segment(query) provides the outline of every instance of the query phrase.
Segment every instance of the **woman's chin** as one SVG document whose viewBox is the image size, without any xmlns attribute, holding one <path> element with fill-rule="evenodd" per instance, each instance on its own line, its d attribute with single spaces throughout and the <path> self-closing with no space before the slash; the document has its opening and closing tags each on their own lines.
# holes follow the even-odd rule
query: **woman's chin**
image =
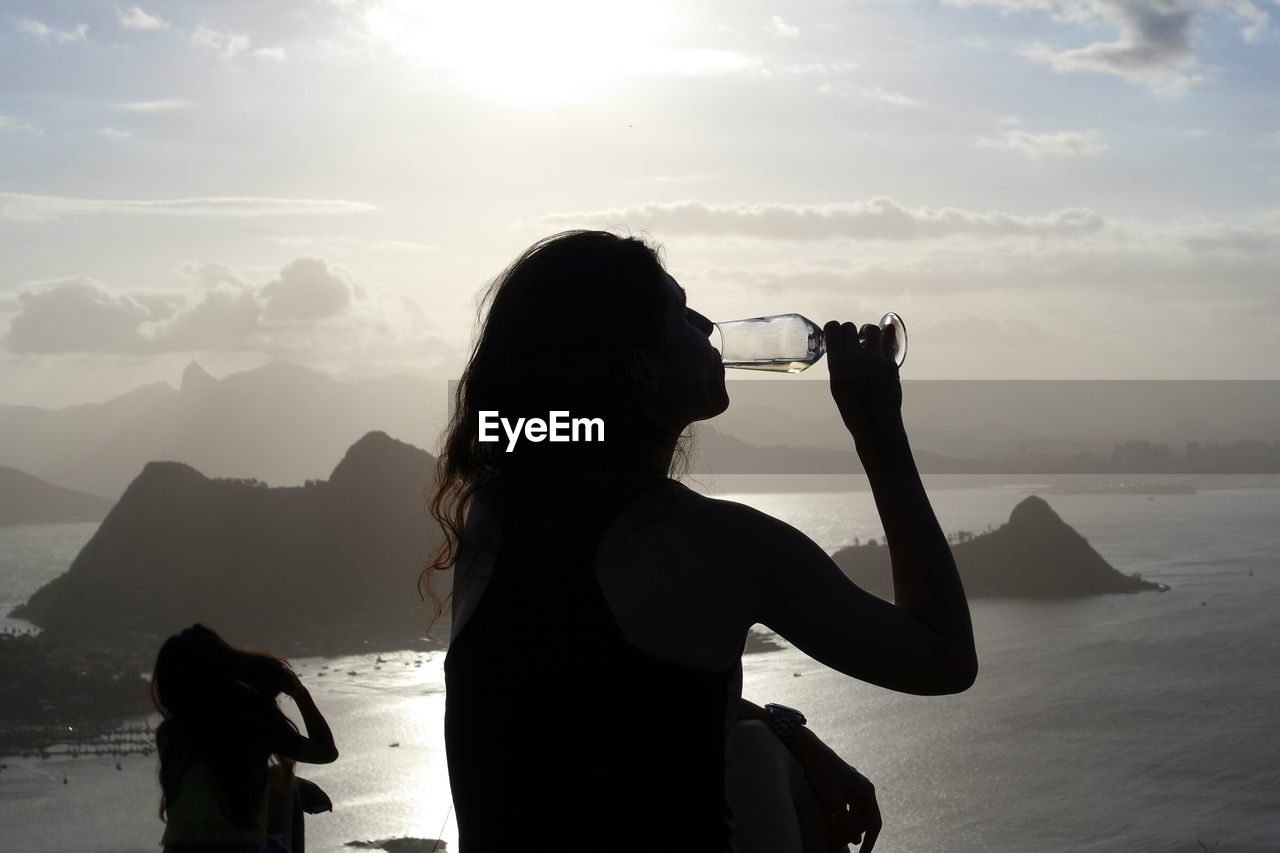
<svg viewBox="0 0 1280 853">
<path fill-rule="evenodd" d="M 721 389 L 721 395 L 718 402 L 719 409 L 717 409 L 716 414 L 721 415 L 728 410 L 728 390 L 722 386 Z"/>
<path fill-rule="evenodd" d="M 714 417 L 724 412 L 729 408 L 730 400 L 727 391 L 722 381 L 717 389 L 713 389 L 711 404 L 712 413 L 707 417 Z"/>
</svg>

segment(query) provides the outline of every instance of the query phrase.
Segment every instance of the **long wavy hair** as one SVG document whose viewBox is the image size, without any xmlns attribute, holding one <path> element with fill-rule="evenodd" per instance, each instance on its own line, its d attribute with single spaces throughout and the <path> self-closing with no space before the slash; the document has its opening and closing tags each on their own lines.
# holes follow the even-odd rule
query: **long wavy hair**
<svg viewBox="0 0 1280 853">
<path fill-rule="evenodd" d="M 283 767 L 287 779 L 292 774 L 294 761 L 269 753 L 260 738 L 265 724 L 286 725 L 298 729 L 275 702 L 293 672 L 287 661 L 274 655 L 236 648 L 208 627 L 198 623 L 165 640 L 158 652 L 150 684 L 151 701 L 164 718 L 156 731 L 161 792 L 160 819 L 167 820 L 167 809 L 180 795 L 179 783 L 184 771 L 197 759 L 206 767 L 225 815 L 243 828 L 250 828 L 256 819 L 272 762 Z"/>
<path fill-rule="evenodd" d="M 437 450 L 434 491 L 428 498 L 429 511 L 444 532 L 444 539 L 419 576 L 419 595 L 425 590 L 435 606 L 427 630 L 435 624 L 452 593 L 442 602 L 430 584 L 433 573 L 451 569 L 458 554 L 467 512 L 477 494 L 494 486 L 497 517 L 503 520 L 502 495 L 532 481 L 625 476 L 636 472 L 656 444 L 674 443 L 668 476 L 679 478 L 688 472 L 689 430 L 671 436 L 639 410 L 632 366 L 633 351 L 658 344 L 671 295 L 662 278 L 665 271 L 660 248 L 642 239 L 601 231 L 573 230 L 549 236 L 532 245 L 488 285 L 479 302 L 476 321 L 480 331 L 451 401 L 452 413 Z M 508 452 L 505 434 L 499 442 L 479 441 L 479 412 L 492 410 L 513 423 L 517 417 L 545 417 L 557 410 L 575 417 L 600 417 L 608 428 L 605 442 L 519 442 Z"/>
</svg>

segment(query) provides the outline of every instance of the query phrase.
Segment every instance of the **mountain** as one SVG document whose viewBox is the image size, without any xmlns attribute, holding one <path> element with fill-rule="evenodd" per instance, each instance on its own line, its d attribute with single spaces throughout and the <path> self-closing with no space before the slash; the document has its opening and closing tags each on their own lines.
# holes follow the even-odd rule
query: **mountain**
<svg viewBox="0 0 1280 853">
<path fill-rule="evenodd" d="M 359 437 L 372 430 L 385 431 L 420 447 L 436 448 L 448 415 L 447 367 L 422 375 L 386 375 L 371 367 L 351 371 L 352 381 L 340 381 L 310 368 L 279 362 L 216 379 L 194 361 L 184 371 L 179 390 L 165 384 L 150 385 L 104 403 L 54 410 L 0 405 L 0 465 L 14 466 L 52 484 L 117 499 L 144 464 L 157 458 L 183 462 L 212 477 L 257 477 L 279 487 L 325 477 L 329 464 Z M 904 380 L 903 412 L 920 470 L 927 473 L 1074 470 L 1068 456 L 1086 451 L 1108 457 L 1116 443 L 1138 437 L 1173 444 L 1193 440 L 1229 441 L 1272 436 L 1280 429 L 1280 382 L 1066 381 L 1049 382 Z M 730 381 L 731 407 L 712 421 L 696 423 L 691 474 L 786 475 L 798 480 L 812 474 L 861 473 L 851 441 L 824 380 L 773 377 Z M 1009 467 L 1028 452 L 1062 454 L 1039 468 Z M 1245 465 L 1244 471 L 1271 470 Z"/>
<path fill-rule="evenodd" d="M 431 454 L 373 431 L 350 447 L 327 481 L 312 481 L 303 486 L 273 488 L 254 480 L 213 479 L 178 461 L 147 463 L 66 572 L 42 588 L 12 614 L 39 625 L 48 641 L 128 646 L 133 639 L 151 642 L 200 620 L 242 644 L 272 648 L 286 654 L 329 654 L 359 650 L 364 643 L 411 642 L 423 635 L 427 615 L 415 590 L 420 569 L 443 535 L 423 506 L 424 491 L 433 484 L 435 461 Z"/>
<path fill-rule="evenodd" d="M 1124 575 L 1111 566 L 1081 535 L 1065 523 L 1041 497 L 1030 495 L 1013 508 L 1008 522 L 993 531 L 966 538 L 951 547 L 968 597 L 1067 598 L 1109 593 L 1167 590 L 1167 586 Z M 887 546 L 875 542 L 842 548 L 832 558 L 858 586 L 886 600 L 893 601 L 892 572 Z"/>
<path fill-rule="evenodd" d="M 0 526 L 98 521 L 106 516 L 112 505 L 111 501 L 91 495 L 55 486 L 14 468 L 0 466 Z"/>
<path fill-rule="evenodd" d="M 325 477 L 331 462 L 364 433 L 377 430 L 400 436 L 419 447 L 434 447 L 447 411 L 446 382 L 406 376 L 343 383 L 309 368 L 278 361 L 218 380 L 194 362 L 185 369 L 179 391 L 166 384 L 150 385 L 104 403 L 50 410 L 0 405 L 0 465 L 12 465 L 58 485 L 117 499 L 145 464 L 156 458 L 183 462 L 213 477 L 258 477 L 274 485 L 294 485 Z"/>
</svg>

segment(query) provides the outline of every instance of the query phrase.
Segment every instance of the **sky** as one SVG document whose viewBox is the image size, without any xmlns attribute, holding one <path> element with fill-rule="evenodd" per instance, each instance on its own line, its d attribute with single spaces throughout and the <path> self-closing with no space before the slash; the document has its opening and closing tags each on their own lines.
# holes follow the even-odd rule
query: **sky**
<svg viewBox="0 0 1280 853">
<path fill-rule="evenodd" d="M 0 10 L 0 403 L 55 407 L 103 400 L 149 382 L 176 382 L 192 358 L 218 376 L 281 358 L 346 378 L 412 372 L 457 377 L 473 343 L 481 288 L 533 241 L 565 228 L 599 227 L 651 238 L 698 311 L 717 321 L 796 311 L 816 321 L 873 322 L 890 309 L 905 319 L 910 343 L 903 378 L 1280 378 L 1280 0 L 884 0 L 791 2 L 663 0 L 631 5 L 594 0 L 241 0 L 122 3 L 8 0 Z M 802 376 L 826 377 L 822 361 Z"/>
</svg>

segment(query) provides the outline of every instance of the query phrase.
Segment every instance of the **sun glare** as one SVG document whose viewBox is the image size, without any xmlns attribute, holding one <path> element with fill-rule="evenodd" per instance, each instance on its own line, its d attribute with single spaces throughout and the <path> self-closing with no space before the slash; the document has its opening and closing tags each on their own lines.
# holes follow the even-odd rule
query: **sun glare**
<svg viewBox="0 0 1280 853">
<path fill-rule="evenodd" d="M 653 57 L 662 51 L 661 40 L 672 22 L 667 0 L 647 3 L 642 6 L 599 0 L 458 0 L 448 3 L 396 0 L 368 12 L 367 25 L 371 33 L 382 38 L 423 66 L 441 69 L 477 91 L 493 97 L 524 102 L 580 100 L 597 93 L 625 75 L 652 67 Z"/>
</svg>

